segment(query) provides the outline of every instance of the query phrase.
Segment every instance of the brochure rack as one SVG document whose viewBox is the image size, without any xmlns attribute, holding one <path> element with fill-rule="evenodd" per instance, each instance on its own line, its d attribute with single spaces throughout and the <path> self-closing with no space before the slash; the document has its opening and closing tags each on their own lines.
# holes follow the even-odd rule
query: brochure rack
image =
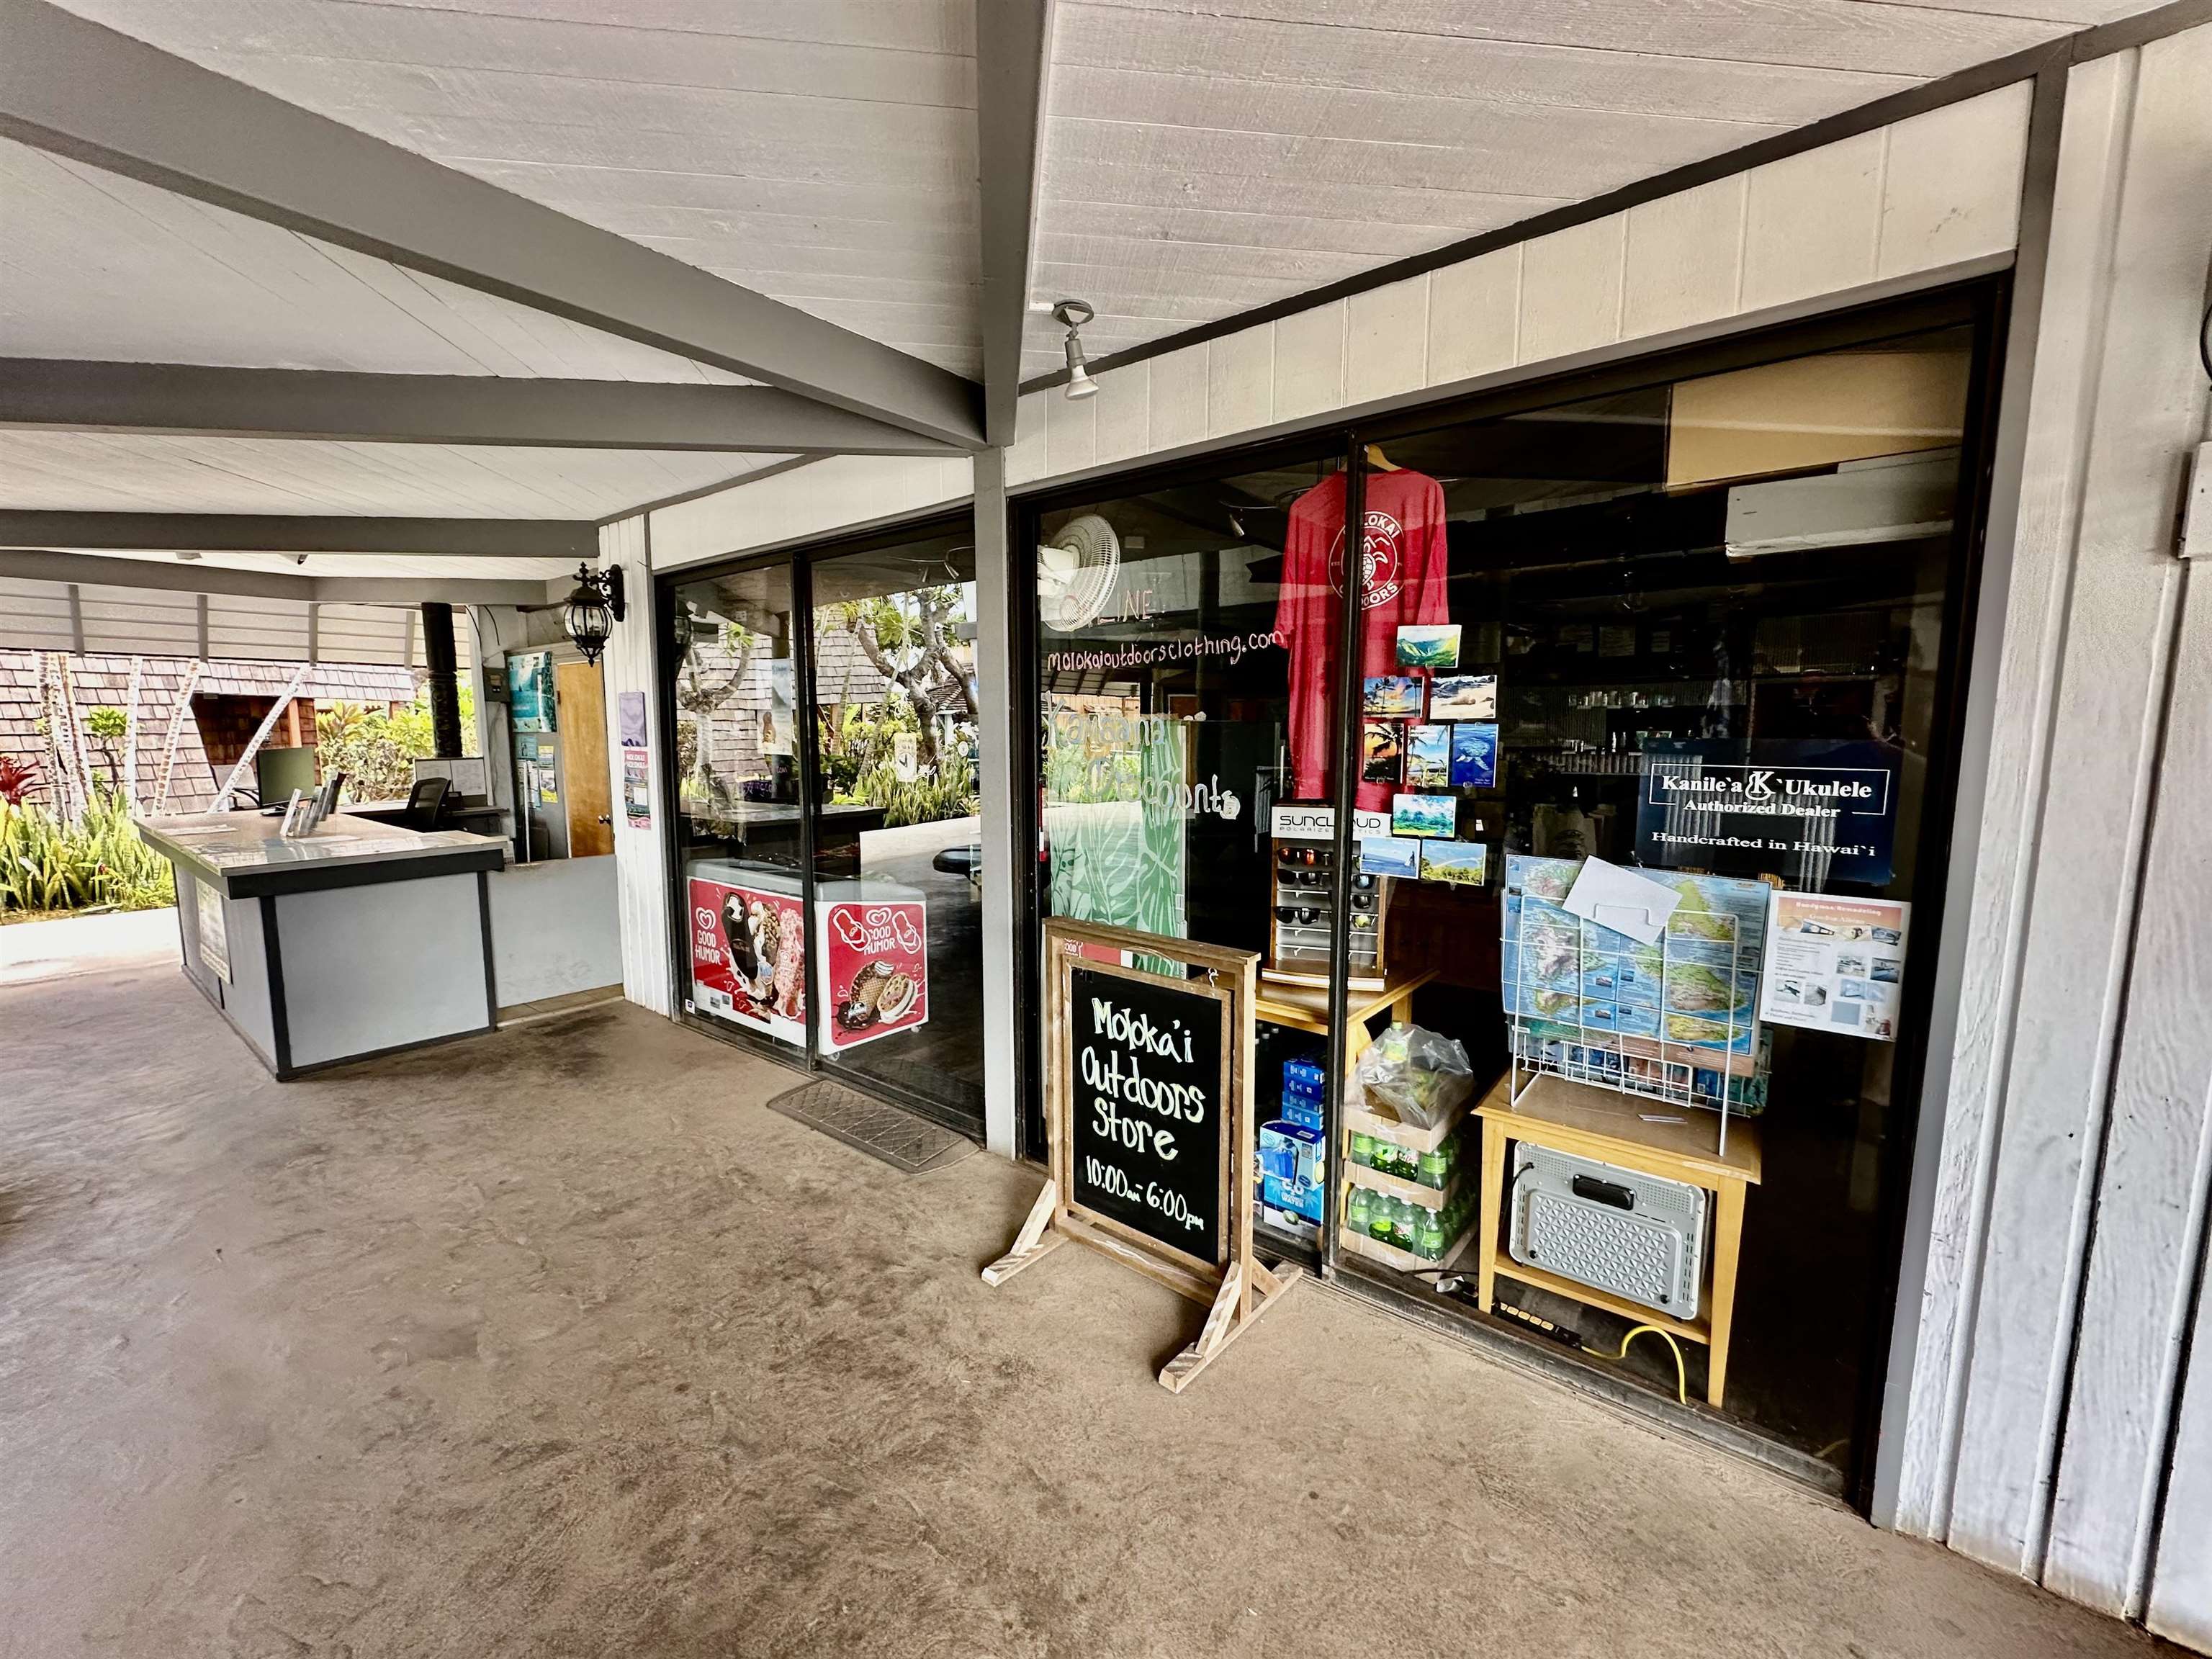
<svg viewBox="0 0 2212 1659">
<path fill-rule="evenodd" d="M 1510 1040 L 1509 1099 L 1515 1105 L 1537 1078 L 1548 1075 L 1682 1108 L 1700 1107 L 1719 1114 L 1717 1154 L 1727 1153 L 1731 1106 L 1758 1072 L 1755 988 L 1747 1000 L 1741 991 L 1749 968 L 1738 919 L 1726 913 L 1677 911 L 1662 923 L 1656 943 L 1658 980 L 1654 987 L 1601 984 L 1607 974 L 1635 975 L 1629 953 L 1594 936 L 1602 932 L 1629 939 L 1627 932 L 1577 916 L 1551 917 L 1533 924 L 1508 902 L 1502 959 Z M 1693 1017 L 1711 1027 L 1714 1042 L 1669 1037 L 1668 1021 L 1680 1015 L 1677 994 L 1689 981 L 1710 986 L 1717 971 L 1724 973 L 1724 1008 Z M 1647 929 L 1659 922 L 1650 912 L 1620 912 L 1619 921 Z M 1650 1036 L 1622 1029 L 1644 1011 L 1650 1015 Z M 1722 932 L 1690 934 L 1692 915 L 1696 926 Z M 1540 942 L 1528 937 L 1533 925 L 1545 929 Z M 1620 908 L 1600 906 L 1601 916 Z"/>
</svg>

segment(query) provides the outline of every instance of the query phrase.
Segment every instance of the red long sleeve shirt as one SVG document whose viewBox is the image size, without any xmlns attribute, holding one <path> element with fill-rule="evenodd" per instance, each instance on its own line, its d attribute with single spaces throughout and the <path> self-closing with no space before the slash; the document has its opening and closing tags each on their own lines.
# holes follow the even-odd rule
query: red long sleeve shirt
<svg viewBox="0 0 2212 1659">
<path fill-rule="evenodd" d="M 1299 799 L 1326 798 L 1337 745 L 1333 714 L 1336 682 L 1332 665 L 1341 608 L 1345 477 L 1340 471 L 1324 479 L 1300 497 L 1291 508 L 1275 627 L 1287 647 L 1291 662 L 1290 725 L 1294 795 Z M 1366 482 L 1361 673 L 1364 678 L 1425 672 L 1401 670 L 1396 665 L 1396 629 L 1402 624 L 1437 624 L 1449 621 L 1447 587 L 1449 563 L 1443 490 L 1435 479 L 1411 471 L 1370 471 Z M 1388 810 L 1392 786 L 1361 781 L 1356 800 L 1360 808 Z"/>
</svg>

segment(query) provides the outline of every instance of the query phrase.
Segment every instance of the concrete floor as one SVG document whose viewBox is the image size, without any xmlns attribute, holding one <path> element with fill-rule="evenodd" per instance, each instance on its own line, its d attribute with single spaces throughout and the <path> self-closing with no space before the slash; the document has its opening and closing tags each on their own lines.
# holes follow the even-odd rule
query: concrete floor
<svg viewBox="0 0 2212 1659">
<path fill-rule="evenodd" d="M 1067 1249 L 994 1293 L 975 1273 L 1009 1238 L 1036 1177 L 989 1157 L 909 1179 L 758 1107 L 791 1076 L 627 1007 L 592 1011 L 286 1086 L 271 1082 L 173 968 L 147 966 L 0 990 L 0 1653 L 27 1656 L 915 1656 L 1529 1655 L 2143 1656 L 2151 1640 L 1936 1549 L 1887 1534 L 1769 1474 L 1637 1425 L 1309 1283 L 1179 1400 L 1151 1373 L 1195 1328 L 1195 1310 L 1110 1262 Z"/>
</svg>

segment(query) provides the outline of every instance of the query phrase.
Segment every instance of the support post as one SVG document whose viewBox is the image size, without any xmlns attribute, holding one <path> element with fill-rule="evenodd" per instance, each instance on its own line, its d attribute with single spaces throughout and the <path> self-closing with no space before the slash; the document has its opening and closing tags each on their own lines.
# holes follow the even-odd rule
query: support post
<svg viewBox="0 0 2212 1659">
<path fill-rule="evenodd" d="M 440 758 L 459 757 L 462 753 L 457 678 L 457 658 L 451 604 L 428 600 L 421 605 L 434 756 Z"/>
</svg>

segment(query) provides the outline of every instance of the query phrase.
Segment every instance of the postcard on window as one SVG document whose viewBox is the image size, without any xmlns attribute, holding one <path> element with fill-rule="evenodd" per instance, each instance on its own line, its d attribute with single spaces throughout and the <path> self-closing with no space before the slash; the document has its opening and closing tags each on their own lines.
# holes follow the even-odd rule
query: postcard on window
<svg viewBox="0 0 2212 1659">
<path fill-rule="evenodd" d="M 1364 683 L 1364 714 L 1373 719 L 1420 719 L 1423 712 L 1425 682 L 1419 678 L 1395 676 L 1367 678 Z"/>
<path fill-rule="evenodd" d="M 1438 676 L 1431 682 L 1430 719 L 1438 721 L 1472 720 L 1491 721 L 1498 719 L 1498 695 L 1497 677 L 1493 675 Z"/>
<path fill-rule="evenodd" d="M 1403 760 L 1402 735 L 1405 728 L 1394 721 L 1367 720 L 1363 726 L 1363 781 L 1395 784 L 1401 782 Z"/>
<path fill-rule="evenodd" d="M 1443 725 L 1418 724 L 1407 727 L 1404 779 L 1408 788 L 1425 791 L 1445 789 L 1450 787 L 1451 727 Z"/>
<path fill-rule="evenodd" d="M 1487 847 L 1486 843 L 1452 840 L 1425 842 L 1420 877 L 1425 881 L 1480 887 L 1487 884 Z"/>
<path fill-rule="evenodd" d="M 1448 670 L 1458 666 L 1462 629 L 1458 624 L 1405 624 L 1396 629 L 1396 660 L 1401 666 Z"/>
<path fill-rule="evenodd" d="M 1461 722 L 1450 726 L 1449 784 L 1455 787 L 1491 788 L 1496 787 L 1498 741 L 1497 725 L 1485 722 Z"/>
<path fill-rule="evenodd" d="M 1393 797 L 1392 829 L 1395 836 L 1448 839 L 1455 834 L 1459 800 L 1457 796 L 1399 793 Z"/>
<path fill-rule="evenodd" d="M 1376 837 L 1360 840 L 1359 871 L 1364 874 L 1407 879 L 1416 878 L 1420 873 L 1422 843 L 1417 840 L 1396 837 Z"/>
</svg>

